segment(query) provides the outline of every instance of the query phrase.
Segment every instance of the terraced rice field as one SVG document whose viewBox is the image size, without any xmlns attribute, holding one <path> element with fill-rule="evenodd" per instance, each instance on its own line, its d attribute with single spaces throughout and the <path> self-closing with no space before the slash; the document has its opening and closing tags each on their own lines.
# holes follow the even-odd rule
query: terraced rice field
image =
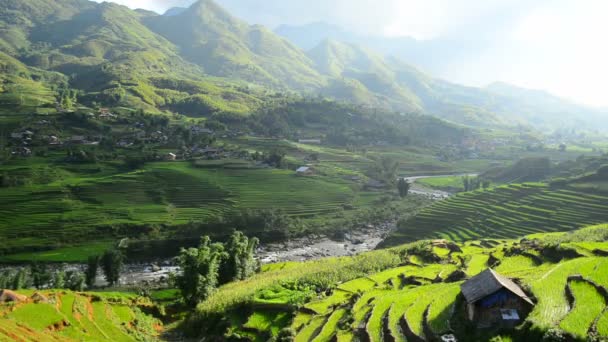
<svg viewBox="0 0 608 342">
<path fill-rule="evenodd" d="M 17 303 L 0 304 L 0 340 L 37 341 L 128 341 L 155 340 L 163 329 L 160 321 L 150 316 L 145 315 L 140 308 L 151 305 L 143 302 L 130 295 L 114 294 L 90 294 L 69 292 L 41 291 L 42 300 L 29 299 L 25 302 Z M 32 291 L 25 291 L 24 295 L 32 295 Z"/>
<path fill-rule="evenodd" d="M 521 325 L 544 331 L 552 328 L 561 330 L 575 339 L 585 339 L 588 333 L 592 332 L 603 338 L 608 338 L 608 306 L 606 292 L 608 288 L 608 258 L 590 255 L 585 247 L 575 247 L 581 256 L 556 262 L 542 257 L 537 250 L 531 249 L 525 253 L 512 255 L 506 252 L 521 245 L 513 240 L 491 241 L 493 247 L 480 247 L 490 241 L 471 241 L 459 245 L 461 252 L 435 246 L 430 250 L 439 258 L 431 262 L 392 268 L 348 281 L 337 285 L 330 295 L 321 294 L 294 312 L 294 317 L 289 324 L 296 334 L 295 341 L 436 341 L 445 333 L 455 334 L 462 341 L 487 341 L 496 333 L 507 339 L 521 340 L 509 335 L 508 330 L 486 329 L 476 333 L 465 327 L 464 301 L 459 289 L 464 280 L 447 281 L 448 276 L 457 270 L 464 271 L 470 277 L 488 268 L 491 261 L 502 275 L 518 280 L 537 302 Z M 602 245 L 604 242 L 571 242 L 568 246 Z M 536 234 L 535 238 L 552 236 Z M 261 308 L 253 314 L 259 316 Z M 572 294 L 570 300 L 567 294 L 568 290 Z M 417 259 L 410 255 L 409 260 Z"/>
<path fill-rule="evenodd" d="M 92 236 L 99 237 L 98 227 L 107 227 L 121 225 L 183 224 L 195 221 L 203 221 L 234 210 L 245 209 L 281 209 L 291 216 L 305 217 L 334 212 L 341 209 L 342 205 L 353 200 L 354 193 L 347 181 L 315 177 L 297 177 L 289 170 L 252 169 L 195 168 L 186 163 L 157 163 L 148 165 L 146 169 L 134 172 L 95 176 L 83 175 L 44 185 L 5 188 L 0 193 L 0 235 L 6 243 L 5 248 L 17 247 L 34 249 L 44 246 L 87 240 Z"/>
<path fill-rule="evenodd" d="M 547 185 L 535 183 L 526 183 L 503 186 L 488 190 L 481 190 L 457 195 L 424 209 L 416 216 L 399 224 L 399 229 L 388 238 L 385 245 L 392 245 L 429 238 L 445 238 L 455 241 L 462 241 L 482 238 L 503 239 L 513 238 L 539 232 L 567 231 L 590 225 L 608 222 L 608 194 L 589 193 L 583 190 L 563 189 L 550 189 Z"/>
</svg>

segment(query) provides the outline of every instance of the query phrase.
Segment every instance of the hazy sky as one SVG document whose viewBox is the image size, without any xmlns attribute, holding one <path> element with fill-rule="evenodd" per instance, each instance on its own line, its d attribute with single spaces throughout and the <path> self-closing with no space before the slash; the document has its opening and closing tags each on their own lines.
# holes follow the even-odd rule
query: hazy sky
<svg viewBox="0 0 608 342">
<path fill-rule="evenodd" d="M 608 1 L 603 0 L 352 0 L 216 0 L 233 14 L 252 23 L 263 24 L 272 28 L 284 23 L 296 25 L 319 21 L 325 21 L 359 33 L 389 36 L 411 36 L 418 39 L 451 39 L 459 41 L 475 40 L 476 44 L 483 41 L 483 48 L 476 59 L 471 60 L 468 68 L 456 67 L 446 76 L 451 81 L 480 86 L 499 80 L 530 88 L 543 89 L 579 102 L 599 106 L 608 106 L 605 84 L 608 80 L 608 46 L 605 35 L 608 31 Z M 112 0 L 132 7 L 150 9 L 161 13 L 169 7 L 189 5 L 194 0 Z"/>
</svg>

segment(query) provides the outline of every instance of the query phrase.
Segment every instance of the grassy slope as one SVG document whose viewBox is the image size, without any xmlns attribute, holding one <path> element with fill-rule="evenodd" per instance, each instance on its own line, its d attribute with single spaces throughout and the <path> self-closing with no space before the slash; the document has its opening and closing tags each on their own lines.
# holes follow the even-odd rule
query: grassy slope
<svg viewBox="0 0 608 342">
<path fill-rule="evenodd" d="M 441 237 L 459 241 L 480 238 L 512 238 L 532 233 L 569 230 L 608 221 L 608 213 L 605 209 L 605 204 L 608 199 L 608 193 L 593 192 L 583 188 L 559 188 L 553 189 L 546 185 L 538 183 L 508 185 L 456 195 L 447 200 L 436 203 L 432 206 L 421 211 L 417 216 L 399 223 L 399 229 L 389 236 L 385 244 L 392 245 L 420 239 Z"/>
<path fill-rule="evenodd" d="M 93 167 L 86 174 L 87 167 L 74 169 L 48 184 L 22 186 L 4 189 L 0 195 L 1 210 L 0 234 L 11 241 L 5 247 L 28 246 L 32 247 L 86 240 L 88 236 L 99 234 L 97 227 L 121 224 L 150 225 L 155 224 L 183 224 L 193 221 L 202 221 L 236 209 L 282 209 L 289 215 L 302 217 L 331 213 L 341 210 L 341 206 L 357 197 L 349 182 L 333 177 L 296 177 L 293 172 L 286 170 L 260 169 L 225 169 L 216 167 L 196 168 L 185 162 L 170 163 L 151 163 L 141 170 L 130 172 Z M 40 167 L 45 164 L 37 165 L 35 160 L 31 160 L 31 167 Z"/>
<path fill-rule="evenodd" d="M 573 336 L 583 337 L 590 328 L 599 331 L 601 336 L 607 337 L 603 311 L 608 308 L 601 294 L 586 281 L 590 279 L 602 287 L 608 286 L 608 279 L 603 271 L 608 263 L 608 258 L 591 256 L 588 249 L 578 248 L 579 253 L 587 256 L 556 262 L 543 258 L 540 265 L 526 255 L 506 256 L 504 250 L 519 246 L 515 240 L 493 241 L 494 247 L 483 248 L 478 245 L 485 242 L 475 241 L 459 244 L 463 251 L 449 255 L 440 252 L 442 262 L 427 262 L 418 267 L 397 267 L 401 257 L 415 253 L 410 244 L 393 249 L 371 252 L 355 258 L 328 259 L 324 261 L 270 265 L 263 273 L 243 282 L 226 285 L 199 307 L 199 313 L 205 317 L 214 312 L 230 311 L 232 306 L 248 302 L 248 298 L 271 284 L 324 284 L 331 287 L 342 284 L 329 295 L 317 294 L 305 306 L 306 310 L 296 310 L 292 325 L 297 335 L 296 340 L 307 341 L 317 340 L 324 341 L 336 336 L 339 340 L 350 341 L 357 334 L 364 332 L 373 341 L 380 340 L 387 331 L 398 341 L 405 341 L 399 323 L 404 314 L 414 334 L 424 336 L 430 332 L 436 336 L 451 330 L 463 341 L 485 341 L 498 332 L 507 338 L 508 333 L 489 330 L 478 334 L 465 328 L 459 312 L 462 305 L 457 305 L 460 282 L 429 284 L 438 273 L 444 278 L 456 268 L 466 269 L 460 260 L 491 253 L 501 261 L 496 270 L 507 277 L 519 279 L 538 301 L 527 319 L 529 324 L 520 337 L 514 331 L 513 340 L 518 341 L 537 330 L 543 333 L 550 328 L 558 328 Z M 566 243 L 583 242 L 604 247 L 608 232 L 608 226 L 604 225 L 571 233 L 539 234 L 530 237 L 548 243 Z M 563 291 L 568 282 L 573 291 L 576 306 L 569 308 Z M 418 277 L 423 283 L 419 286 L 403 284 L 401 275 Z M 256 308 L 252 317 L 260 316 L 272 308 Z M 567 281 L 568 276 L 581 274 L 585 281 Z M 363 260 L 378 267 L 371 268 L 356 263 Z M 241 330 L 239 325 L 231 327 L 235 333 Z M 282 326 L 277 323 L 272 329 L 277 332 Z M 266 325 L 259 332 L 268 331 Z M 285 304 L 276 302 L 277 308 Z"/>
<path fill-rule="evenodd" d="M 0 304 L 0 340 L 10 340 L 19 337 L 29 341 L 76 340 L 99 341 L 128 341 L 155 340 L 162 329 L 162 325 L 160 321 L 143 313 L 141 309 L 151 304 L 132 295 L 115 293 L 78 293 L 67 291 L 57 291 L 47 290 L 39 292 L 48 299 L 48 303 L 42 302 L 36 303 L 32 302 L 13 304 Z M 26 295 L 31 296 L 34 291 L 22 291 Z"/>
</svg>

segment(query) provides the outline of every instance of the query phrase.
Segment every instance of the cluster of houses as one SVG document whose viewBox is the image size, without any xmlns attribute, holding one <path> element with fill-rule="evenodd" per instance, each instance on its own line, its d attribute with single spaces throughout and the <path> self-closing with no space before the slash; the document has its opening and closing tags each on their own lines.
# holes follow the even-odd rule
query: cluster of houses
<svg viewBox="0 0 608 342">
<path fill-rule="evenodd" d="M 174 152 L 168 153 L 164 155 L 163 159 L 167 161 L 174 161 L 180 159 L 198 158 L 202 158 L 212 160 L 231 157 L 232 156 L 231 152 L 226 151 L 222 148 L 217 148 L 209 146 L 201 147 L 196 146 L 194 147 L 188 148 L 179 152 Z"/>
<path fill-rule="evenodd" d="M 31 146 L 36 145 L 42 145 L 50 147 L 58 147 L 66 144 L 75 145 L 98 145 L 101 139 L 101 136 L 89 137 L 82 135 L 73 135 L 62 140 L 58 136 L 53 134 L 47 135 L 41 135 L 36 138 L 36 134 L 28 129 L 27 130 L 19 131 L 11 133 L 10 136 L 11 142 L 14 147 L 11 152 L 12 155 L 26 157 L 32 154 Z"/>
<path fill-rule="evenodd" d="M 10 137 L 14 145 L 17 145 L 12 149 L 11 154 L 14 156 L 19 156 L 26 157 L 31 155 L 33 153 L 29 147 L 34 137 L 34 133 L 29 130 L 23 130 L 25 131 L 15 132 L 11 133 Z"/>
</svg>

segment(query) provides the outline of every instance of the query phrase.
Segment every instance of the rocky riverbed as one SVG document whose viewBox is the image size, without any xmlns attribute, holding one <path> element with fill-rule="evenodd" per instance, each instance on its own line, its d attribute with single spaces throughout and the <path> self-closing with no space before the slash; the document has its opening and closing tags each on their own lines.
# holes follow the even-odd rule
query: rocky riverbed
<svg viewBox="0 0 608 342">
<path fill-rule="evenodd" d="M 349 256 L 372 250 L 379 244 L 394 227 L 396 223 L 386 223 L 375 227 L 367 227 L 351 233 L 346 234 L 343 240 L 338 241 L 325 237 L 294 239 L 284 243 L 268 244 L 260 247 L 257 254 L 262 263 L 269 263 L 289 261 L 304 261 L 326 257 L 339 256 Z"/>
</svg>

